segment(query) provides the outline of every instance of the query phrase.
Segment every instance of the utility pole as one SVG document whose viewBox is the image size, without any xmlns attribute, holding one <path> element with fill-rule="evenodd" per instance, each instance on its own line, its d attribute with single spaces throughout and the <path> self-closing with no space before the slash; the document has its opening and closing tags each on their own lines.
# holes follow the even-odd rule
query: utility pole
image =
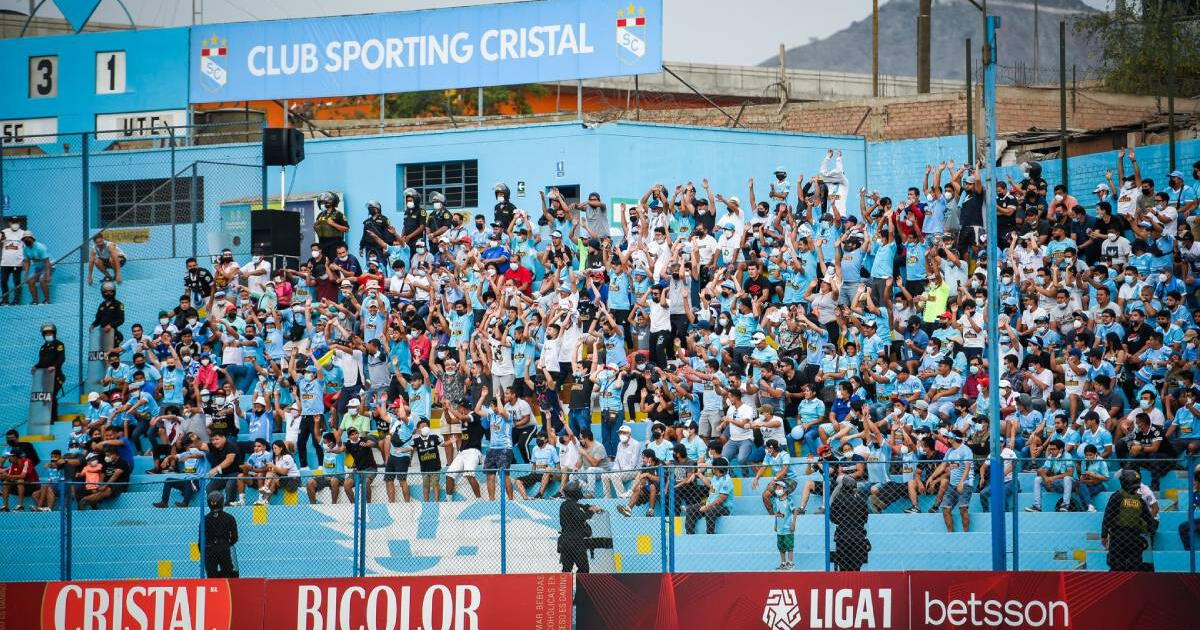
<svg viewBox="0 0 1200 630">
<path fill-rule="evenodd" d="M 917 24 L 917 93 L 924 94 L 930 92 L 930 51 L 931 29 L 931 12 L 932 0 L 920 0 Z"/>
<path fill-rule="evenodd" d="M 1033 48 L 1033 85 L 1040 85 L 1040 64 L 1039 47 L 1040 39 L 1039 30 L 1040 15 L 1039 0 L 1034 0 L 1034 25 Z"/>
<path fill-rule="evenodd" d="M 876 98 L 880 97 L 879 86 L 879 43 L 878 39 L 879 33 L 879 23 L 878 19 L 879 5 L 878 0 L 873 0 L 872 15 L 872 95 Z"/>
<path fill-rule="evenodd" d="M 965 79 L 966 101 L 966 128 L 967 150 L 966 165 L 974 163 L 975 141 L 974 133 L 973 88 L 972 42 L 972 41 L 967 37 L 965 49 Z"/>
<path fill-rule="evenodd" d="M 1060 21 L 1059 30 L 1060 41 L 1059 46 L 1059 90 L 1060 112 L 1060 158 L 1061 182 L 1063 186 L 1069 186 L 1068 179 L 1068 139 L 1066 101 L 1066 21 Z"/>
</svg>

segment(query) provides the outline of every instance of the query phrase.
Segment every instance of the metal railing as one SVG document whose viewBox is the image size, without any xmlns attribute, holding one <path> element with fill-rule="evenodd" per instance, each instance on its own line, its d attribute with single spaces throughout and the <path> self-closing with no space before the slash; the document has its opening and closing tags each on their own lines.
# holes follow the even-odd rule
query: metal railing
<svg viewBox="0 0 1200 630">
<path fill-rule="evenodd" d="M 57 482 L 43 484 L 36 505 L 54 512 L 24 516 L 27 535 L 14 545 L 9 579 L 95 579 L 111 577 L 204 577 L 206 494 L 220 492 L 240 529 L 235 551 L 242 576 L 285 577 L 299 570 L 295 558 L 302 556 L 306 575 L 347 576 L 429 573 L 517 573 L 577 570 L 596 572 L 754 571 L 965 570 L 990 568 L 993 551 L 987 529 L 986 473 L 972 469 L 960 487 L 956 471 L 986 465 L 983 460 L 906 460 L 899 462 L 823 459 L 798 463 L 796 476 L 752 465 L 757 477 L 736 477 L 737 466 L 719 471 L 705 464 L 659 465 L 628 471 L 594 468 L 573 472 L 545 469 L 483 470 L 476 475 L 350 470 L 327 474 L 303 472 L 299 477 L 171 477 L 125 484 Z M 1011 525 L 1011 542 L 1001 552 L 1011 570 L 1128 570 L 1195 571 L 1200 530 L 1195 481 L 1197 457 L 1180 461 L 1128 460 L 1124 467 L 1153 471 L 1153 484 L 1168 476 L 1174 481 L 1160 492 L 1123 493 L 1116 480 L 1120 462 L 1084 463 L 1069 457 L 1065 460 L 1005 460 L 1013 466 L 1004 508 Z M 577 485 L 582 496 L 569 500 L 559 494 Z"/>
</svg>

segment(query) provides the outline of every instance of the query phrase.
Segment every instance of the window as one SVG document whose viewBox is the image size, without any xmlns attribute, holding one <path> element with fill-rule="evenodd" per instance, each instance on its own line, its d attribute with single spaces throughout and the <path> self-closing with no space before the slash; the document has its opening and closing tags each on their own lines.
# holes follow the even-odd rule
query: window
<svg viewBox="0 0 1200 630">
<path fill-rule="evenodd" d="M 172 204 L 171 181 L 167 179 L 146 179 L 96 183 L 99 224 L 104 227 L 118 227 L 187 224 L 191 222 L 192 177 L 175 179 L 174 205 Z M 196 222 L 204 222 L 204 212 L 203 178 L 197 176 L 195 196 Z"/>
<path fill-rule="evenodd" d="M 401 195 L 404 189 L 413 188 L 418 191 L 423 204 L 427 205 L 431 203 L 430 196 L 433 192 L 440 192 L 445 196 L 447 208 L 455 209 L 464 208 L 474 208 L 478 206 L 478 166 L 476 160 L 418 164 L 410 164 L 402 166 L 404 184 L 401 188 Z M 397 207 L 403 208 L 405 201 L 401 198 Z"/>
</svg>

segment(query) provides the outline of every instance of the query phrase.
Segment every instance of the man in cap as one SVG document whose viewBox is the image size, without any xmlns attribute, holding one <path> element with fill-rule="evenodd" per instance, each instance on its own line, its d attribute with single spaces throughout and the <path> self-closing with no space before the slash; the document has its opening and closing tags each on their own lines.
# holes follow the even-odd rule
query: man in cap
<svg viewBox="0 0 1200 630">
<path fill-rule="evenodd" d="M 634 478 L 640 465 L 641 445 L 632 435 L 632 431 L 629 425 L 623 424 L 618 430 L 618 442 L 612 464 L 610 473 L 603 475 L 602 484 L 605 496 L 616 496 L 620 498 L 628 498 L 630 493 L 625 488 L 625 482 Z"/>
<path fill-rule="evenodd" d="M 960 513 L 963 533 L 970 531 L 969 509 L 971 496 L 975 484 L 973 455 L 969 447 L 965 446 L 963 434 L 957 430 L 951 430 L 946 438 L 950 447 L 946 453 L 944 462 L 949 472 L 948 486 L 940 504 L 947 531 L 951 533 L 955 532 L 952 512 L 952 508 L 957 507 Z"/>
</svg>

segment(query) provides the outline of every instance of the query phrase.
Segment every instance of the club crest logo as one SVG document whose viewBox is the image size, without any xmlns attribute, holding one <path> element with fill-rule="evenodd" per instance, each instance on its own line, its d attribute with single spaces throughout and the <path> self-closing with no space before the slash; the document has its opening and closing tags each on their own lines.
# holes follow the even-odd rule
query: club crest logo
<svg viewBox="0 0 1200 630">
<path fill-rule="evenodd" d="M 201 85 L 210 92 L 216 92 L 224 88 L 227 82 L 227 72 L 224 65 L 227 54 L 227 40 L 215 36 L 202 40 L 200 48 L 200 54 L 199 67 L 202 79 Z"/>
<path fill-rule="evenodd" d="M 645 40 L 647 20 L 644 8 L 636 7 L 631 3 L 628 7 L 618 10 L 616 22 L 616 41 L 618 45 L 616 52 L 618 59 L 624 63 L 632 65 L 641 59 L 646 54 L 646 44 Z"/>
<path fill-rule="evenodd" d="M 801 616 L 796 592 L 792 589 L 770 589 L 767 596 L 762 618 L 763 623 L 772 630 L 792 630 L 801 620 Z"/>
</svg>

